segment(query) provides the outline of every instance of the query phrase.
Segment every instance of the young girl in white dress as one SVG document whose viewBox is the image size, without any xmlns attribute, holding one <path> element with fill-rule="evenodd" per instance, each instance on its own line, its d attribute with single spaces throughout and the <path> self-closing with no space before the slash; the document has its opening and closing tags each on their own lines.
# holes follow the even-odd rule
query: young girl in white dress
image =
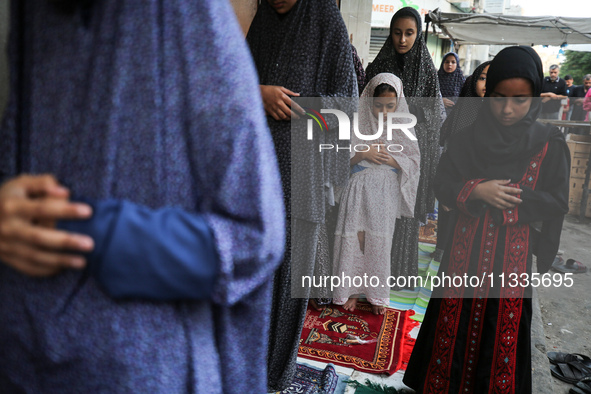
<svg viewBox="0 0 591 394">
<path fill-rule="evenodd" d="M 402 217 L 413 217 L 420 172 L 420 154 L 417 141 L 411 139 L 400 129 L 393 129 L 391 140 L 387 140 L 387 116 L 388 112 L 409 113 L 403 92 L 401 80 L 393 74 L 383 73 L 375 76 L 368 84 L 361 95 L 359 107 L 359 131 L 366 135 L 377 135 L 381 117 L 383 122 L 381 135 L 372 140 L 364 141 L 353 135 L 351 139 L 351 178 L 341 195 L 339 212 L 335 236 L 333 275 L 352 279 L 350 284 L 347 279 L 333 292 L 333 302 L 351 312 L 355 309 L 358 296 L 364 293 L 375 314 L 383 314 L 385 306 L 389 305 L 390 288 L 386 282 L 391 270 L 391 249 L 396 219 Z M 394 119 L 394 123 L 410 123 L 410 118 Z M 414 136 L 414 129 L 408 128 L 409 133 Z"/>
</svg>

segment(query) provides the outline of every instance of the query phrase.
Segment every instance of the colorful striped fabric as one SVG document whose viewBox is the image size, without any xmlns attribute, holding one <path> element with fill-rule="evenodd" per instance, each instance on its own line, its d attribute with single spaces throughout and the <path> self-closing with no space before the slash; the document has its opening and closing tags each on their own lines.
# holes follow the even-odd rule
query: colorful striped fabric
<svg viewBox="0 0 591 394">
<path fill-rule="evenodd" d="M 432 293 L 431 282 L 428 277 L 436 276 L 439 268 L 440 263 L 432 259 L 431 255 L 435 250 L 435 245 L 423 243 L 419 243 L 419 275 L 425 280 L 422 287 L 416 287 L 412 290 L 406 290 L 391 291 L 390 296 L 390 307 L 401 310 L 413 309 L 416 313 L 410 318 L 416 321 L 422 322 L 424 317 L 425 312 Z"/>
</svg>

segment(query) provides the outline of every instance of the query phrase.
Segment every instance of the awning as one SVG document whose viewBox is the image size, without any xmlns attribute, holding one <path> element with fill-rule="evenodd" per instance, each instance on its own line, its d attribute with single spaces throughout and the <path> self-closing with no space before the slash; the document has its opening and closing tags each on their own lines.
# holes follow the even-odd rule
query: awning
<svg viewBox="0 0 591 394">
<path fill-rule="evenodd" d="M 565 50 L 569 50 L 581 52 L 591 52 L 591 44 L 575 44 L 573 45 L 568 45 L 565 47 L 564 48 Z"/>
<path fill-rule="evenodd" d="M 510 45 L 551 45 L 560 46 L 564 44 L 591 44 L 591 18 L 583 18 L 544 16 L 539 17 L 487 14 L 449 13 L 442 13 L 437 9 L 429 13 L 430 21 L 435 24 L 457 44 Z"/>
</svg>

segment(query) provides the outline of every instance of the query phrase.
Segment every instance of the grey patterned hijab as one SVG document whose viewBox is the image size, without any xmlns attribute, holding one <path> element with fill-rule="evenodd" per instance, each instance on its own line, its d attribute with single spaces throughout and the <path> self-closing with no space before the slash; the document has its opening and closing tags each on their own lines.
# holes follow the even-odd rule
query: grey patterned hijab
<svg viewBox="0 0 591 394">
<path fill-rule="evenodd" d="M 354 97 L 356 90 L 356 76 L 354 71 L 352 50 L 348 38 L 346 27 L 335 2 L 331 0 L 298 0 L 287 15 L 279 15 L 265 0 L 261 3 L 249 30 L 247 38 L 258 72 L 261 85 L 281 85 L 304 96 Z"/>
<path fill-rule="evenodd" d="M 305 97 L 358 97 L 357 79 L 354 68 L 352 51 L 345 24 L 334 0 L 299 0 L 287 14 L 280 15 L 264 0 L 260 5 L 247 35 L 247 39 L 257 68 L 261 84 L 282 86 Z M 277 121 L 268 116 L 268 122 L 272 132 L 279 161 L 287 207 L 289 215 L 314 222 L 322 222 L 324 218 L 324 188 L 326 184 L 338 185 L 346 181 L 348 174 L 348 155 L 336 155 L 335 151 L 321 154 L 306 144 L 293 144 L 291 138 L 291 125 L 289 121 Z M 323 143 L 336 143 L 336 127 L 328 127 L 335 132 L 322 135 Z M 331 103 L 325 103 L 327 109 Z M 294 200 L 289 202 L 289 195 Z M 291 207 L 298 211 L 291 212 Z"/>
</svg>

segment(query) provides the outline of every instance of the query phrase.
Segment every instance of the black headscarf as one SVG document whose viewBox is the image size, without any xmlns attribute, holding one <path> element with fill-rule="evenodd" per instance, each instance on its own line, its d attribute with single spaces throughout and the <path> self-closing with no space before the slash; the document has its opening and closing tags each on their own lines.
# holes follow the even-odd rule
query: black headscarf
<svg viewBox="0 0 591 394">
<path fill-rule="evenodd" d="M 464 85 L 463 92 L 442 126 L 440 133 L 440 145 L 444 146 L 447 139 L 452 135 L 469 126 L 474 123 L 483 101 L 476 93 L 476 84 L 480 75 L 483 71 L 491 62 L 487 61 L 477 67 L 471 76 L 469 76 Z"/>
<path fill-rule="evenodd" d="M 415 210 L 415 218 L 426 223 L 426 213 L 433 212 L 435 198 L 432 183 L 435 176 L 439 155 L 439 130 L 441 126 L 443 111 L 443 107 L 436 69 L 424 40 L 420 15 L 414 8 L 404 7 L 397 11 L 391 20 L 390 29 L 390 34 L 376 58 L 368 67 L 366 71 L 366 81 L 369 81 L 379 73 L 391 73 L 397 76 L 402 80 L 404 93 L 412 113 L 418 116 L 419 122 L 415 127 L 421 154 L 421 173 Z M 417 26 L 417 35 L 412 48 L 406 54 L 397 54 L 392 38 L 393 27 L 398 18 L 409 17 L 415 19 Z"/>
<path fill-rule="evenodd" d="M 482 106 L 474 124 L 450 139 L 449 150 L 450 159 L 465 178 L 508 179 L 517 182 L 521 179 L 532 156 L 540 151 L 551 138 L 564 138 L 556 127 L 541 124 L 536 122 L 541 110 L 540 94 L 544 75 L 541 61 L 538 55 L 530 46 L 515 46 L 503 49 L 490 64 L 487 76 L 485 97 L 489 97 L 498 83 L 509 78 L 525 78 L 532 83 L 532 104 L 526 116 L 514 125 L 506 126 L 501 125 L 494 116 L 487 102 Z"/>
</svg>

